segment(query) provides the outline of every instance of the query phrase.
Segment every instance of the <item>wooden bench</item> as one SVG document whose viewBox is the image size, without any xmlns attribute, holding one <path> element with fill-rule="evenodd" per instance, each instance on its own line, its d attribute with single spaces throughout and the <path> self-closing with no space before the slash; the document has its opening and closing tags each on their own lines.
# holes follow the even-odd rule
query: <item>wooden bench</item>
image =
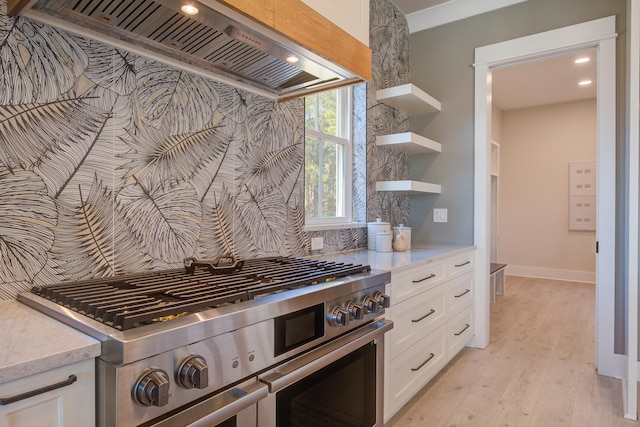
<svg viewBox="0 0 640 427">
<path fill-rule="evenodd" d="M 504 275 L 506 264 L 490 263 L 490 302 L 493 303 L 495 302 L 495 294 L 505 295 L 505 284 Z"/>
</svg>

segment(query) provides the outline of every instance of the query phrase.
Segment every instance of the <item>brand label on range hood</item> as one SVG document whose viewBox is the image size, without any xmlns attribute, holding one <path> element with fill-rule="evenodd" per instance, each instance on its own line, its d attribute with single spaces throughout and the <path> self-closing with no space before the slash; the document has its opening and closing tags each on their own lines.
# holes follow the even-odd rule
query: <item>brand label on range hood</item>
<svg viewBox="0 0 640 427">
<path fill-rule="evenodd" d="M 25 16 L 97 39 L 235 85 L 274 98 L 290 97 L 304 95 L 305 91 L 360 81 L 358 77 L 347 70 L 292 42 L 288 39 L 236 12 L 212 0 L 189 3 L 199 9 L 197 14 L 189 15 L 181 11 L 179 2 L 168 0 L 33 0 L 21 14 Z"/>
</svg>

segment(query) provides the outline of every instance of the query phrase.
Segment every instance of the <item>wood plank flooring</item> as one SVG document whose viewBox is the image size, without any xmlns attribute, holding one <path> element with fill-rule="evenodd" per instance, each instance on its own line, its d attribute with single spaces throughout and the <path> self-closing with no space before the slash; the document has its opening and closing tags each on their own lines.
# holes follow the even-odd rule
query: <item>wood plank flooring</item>
<svg viewBox="0 0 640 427">
<path fill-rule="evenodd" d="M 576 427 L 601 427 L 636 426 L 640 424 L 623 418 L 622 391 L 619 380 L 598 375 L 595 370 L 595 286 L 591 284 L 506 276 L 507 295 L 498 295 L 495 304 L 491 304 L 491 321 L 490 344 L 485 350 L 466 348 L 417 395 L 387 423 L 386 427 L 439 427 L 480 426 L 495 427 L 520 426 L 543 427 L 569 426 Z"/>
</svg>

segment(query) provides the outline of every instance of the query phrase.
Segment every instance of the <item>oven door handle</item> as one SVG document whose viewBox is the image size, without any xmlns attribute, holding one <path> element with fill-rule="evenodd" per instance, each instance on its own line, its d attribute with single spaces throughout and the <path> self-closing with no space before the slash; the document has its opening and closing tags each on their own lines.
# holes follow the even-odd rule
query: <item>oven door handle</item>
<svg viewBox="0 0 640 427">
<path fill-rule="evenodd" d="M 187 409 L 162 420 L 149 426 L 151 427 L 174 427 L 178 426 L 201 427 L 217 425 L 227 420 L 247 408 L 268 396 L 268 387 L 255 380 L 254 379 L 238 385 L 192 406 Z"/>
<path fill-rule="evenodd" d="M 364 345 L 377 339 L 393 328 L 393 321 L 383 319 L 374 322 L 347 334 L 316 349 L 276 368 L 260 376 L 259 380 L 269 386 L 269 392 L 274 393 L 325 367 L 356 350 Z"/>
</svg>

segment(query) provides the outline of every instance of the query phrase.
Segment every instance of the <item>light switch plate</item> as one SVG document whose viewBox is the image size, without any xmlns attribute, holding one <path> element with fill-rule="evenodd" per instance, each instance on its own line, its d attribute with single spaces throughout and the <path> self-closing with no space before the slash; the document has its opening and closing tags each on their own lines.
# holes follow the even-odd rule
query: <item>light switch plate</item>
<svg viewBox="0 0 640 427">
<path fill-rule="evenodd" d="M 318 250 L 323 249 L 323 237 L 315 237 L 311 238 L 311 250 Z"/>
<path fill-rule="evenodd" d="M 447 221 L 447 209 L 445 208 L 439 208 L 437 209 L 433 209 L 433 221 L 435 222 L 439 222 L 446 223 Z"/>
</svg>

